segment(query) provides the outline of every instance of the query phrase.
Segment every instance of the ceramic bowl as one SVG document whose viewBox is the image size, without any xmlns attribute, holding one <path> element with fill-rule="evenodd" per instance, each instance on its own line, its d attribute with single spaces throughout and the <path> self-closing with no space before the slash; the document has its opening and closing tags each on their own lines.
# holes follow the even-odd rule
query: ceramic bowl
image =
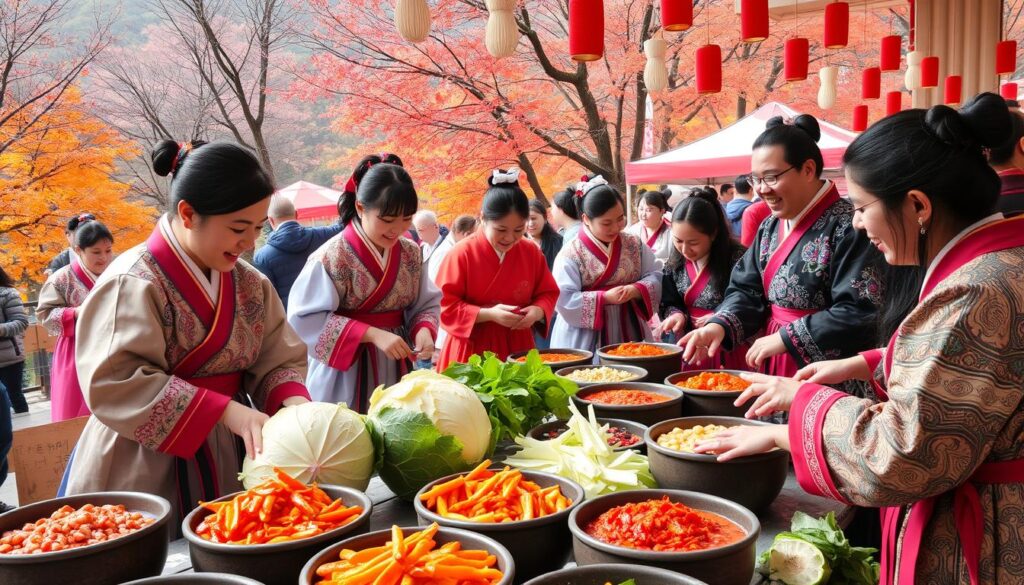
<svg viewBox="0 0 1024 585">
<path fill-rule="evenodd" d="M 660 382 L 670 375 L 679 372 L 682 367 L 682 358 L 683 348 L 674 344 L 649 342 L 646 344 L 656 346 L 669 352 L 665 355 L 644 357 L 618 356 L 608 353 L 623 344 L 615 344 L 602 347 L 598 350 L 598 357 L 601 364 L 606 365 L 624 365 L 637 366 L 645 369 L 648 373 L 647 382 Z"/>
<path fill-rule="evenodd" d="M 572 399 L 579 410 L 584 413 L 588 411 L 589 406 L 593 406 L 596 417 L 601 418 L 619 419 L 636 422 L 648 426 L 664 420 L 681 416 L 684 396 L 680 389 L 660 384 L 633 382 L 624 383 L 605 383 L 592 385 L 574 395 Z M 587 400 L 587 396 L 598 391 L 615 389 L 634 390 L 656 393 L 669 398 L 665 401 L 648 404 L 632 405 L 604 404 Z"/>
<path fill-rule="evenodd" d="M 718 391 L 698 390 L 686 388 L 678 385 L 686 380 L 702 373 L 726 373 L 739 376 L 742 372 L 736 370 L 708 369 L 682 372 L 668 376 L 663 383 L 679 388 L 687 397 L 682 416 L 716 416 L 743 417 L 752 402 L 739 407 L 732 405 L 743 391 Z"/>
<path fill-rule="evenodd" d="M 604 365 L 606 367 L 632 374 L 630 378 L 620 381 L 623 382 L 640 382 L 645 381 L 649 373 L 643 368 L 635 366 L 619 365 Z M 556 371 L 556 375 L 566 377 L 573 372 L 581 370 L 593 369 L 601 366 L 591 364 L 561 368 Z M 592 385 L 606 382 L 580 382 L 572 379 L 581 389 Z"/>
<path fill-rule="evenodd" d="M 569 348 L 550 348 L 548 349 L 538 349 L 543 361 L 543 355 L 551 353 L 556 354 L 572 354 L 578 356 L 577 359 L 553 362 L 544 362 L 554 370 L 568 367 L 586 365 L 593 363 L 593 354 L 591 351 Z M 528 351 L 512 353 L 508 359 L 509 362 L 518 361 L 518 358 L 524 358 L 528 355 Z"/>
<path fill-rule="evenodd" d="M 627 420 L 598 418 L 597 419 L 598 424 L 602 425 L 607 424 L 613 427 L 618 427 L 628 431 L 640 439 L 638 442 L 630 446 L 622 446 L 613 448 L 614 451 L 621 451 L 629 449 L 639 450 L 642 453 L 646 453 L 646 445 L 644 438 L 647 429 L 646 425 Z M 527 436 L 534 439 L 541 440 L 551 440 L 549 433 L 553 432 L 559 434 L 567 430 L 568 426 L 566 421 L 556 420 L 539 425 L 528 431 Z"/>
<path fill-rule="evenodd" d="M 595 565 L 570 567 L 529 580 L 525 585 L 605 585 L 609 583 L 617 584 L 628 580 L 633 579 L 637 585 L 708 585 L 703 582 L 688 576 L 663 569 L 633 564 L 599 564 Z"/>
</svg>

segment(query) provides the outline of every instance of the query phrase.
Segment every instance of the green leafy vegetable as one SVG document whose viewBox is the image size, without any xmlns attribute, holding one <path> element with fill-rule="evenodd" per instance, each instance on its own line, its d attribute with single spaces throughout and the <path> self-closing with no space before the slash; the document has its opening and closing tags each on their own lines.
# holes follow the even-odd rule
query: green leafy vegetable
<svg viewBox="0 0 1024 585">
<path fill-rule="evenodd" d="M 513 439 L 539 424 L 551 414 L 562 420 L 569 418 L 569 399 L 579 388 L 574 382 L 555 375 L 550 367 L 541 360 L 539 352 L 531 349 L 525 362 L 502 362 L 491 352 L 471 356 L 466 363 L 454 363 L 445 370 L 445 375 L 473 389 L 486 408 L 492 424 L 492 444 L 498 440 Z"/>
<path fill-rule="evenodd" d="M 628 580 L 618 584 L 619 585 L 636 585 L 636 583 L 634 579 L 630 579 Z"/>
<path fill-rule="evenodd" d="M 880 569 L 879 565 L 872 556 L 876 549 L 851 546 L 835 519 L 835 515 L 831 512 L 823 518 L 814 518 L 797 510 L 792 520 L 791 530 L 777 535 L 771 548 L 760 556 L 758 570 L 766 579 L 781 581 L 787 585 L 801 585 L 797 583 L 791 583 L 780 578 L 781 567 L 795 560 L 787 557 L 787 552 L 796 549 L 787 541 L 798 540 L 811 544 L 819 550 L 824 558 L 825 564 L 823 575 L 830 585 L 873 585 L 879 581 Z"/>
</svg>

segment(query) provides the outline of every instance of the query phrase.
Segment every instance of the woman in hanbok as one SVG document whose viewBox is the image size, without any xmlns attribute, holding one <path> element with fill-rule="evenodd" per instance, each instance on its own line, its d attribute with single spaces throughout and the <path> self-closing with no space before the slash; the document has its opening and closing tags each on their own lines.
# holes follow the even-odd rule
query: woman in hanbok
<svg viewBox="0 0 1024 585">
<path fill-rule="evenodd" d="M 599 176 L 577 185 L 577 206 L 584 225 L 576 239 L 565 244 L 555 263 L 553 272 L 560 291 L 557 307 L 559 317 L 552 331 L 551 346 L 582 349 L 595 352 L 602 346 L 625 342 L 650 341 L 653 335 L 648 322 L 658 311 L 661 295 L 662 275 L 650 248 L 635 235 L 625 232 L 625 204 L 620 194 Z"/>
<path fill-rule="evenodd" d="M 355 196 L 345 195 L 342 204 L 343 231 L 312 254 L 297 279 L 288 307 L 288 321 L 307 344 L 309 357 L 307 384 L 315 400 L 346 403 L 354 410 L 365 414 L 372 389 L 382 385 L 391 385 L 412 370 L 415 360 L 431 360 L 438 326 L 439 295 L 422 261 L 422 248 L 404 236 L 417 210 L 418 197 L 410 176 L 400 165 L 374 164 L 362 177 Z"/>
<path fill-rule="evenodd" d="M 996 212 L 1000 182 L 983 155 L 983 147 L 998 145 L 1009 133 L 1009 111 L 1000 96 L 982 93 L 958 112 L 946 106 L 905 111 L 881 120 L 859 136 L 844 154 L 844 167 L 856 215 L 855 222 L 891 264 L 927 267 L 918 303 L 880 353 L 884 392 L 877 401 L 851 396 L 820 384 L 756 375 L 743 400 L 756 396 L 753 406 L 757 413 L 788 409 L 790 425 L 729 430 L 700 446 L 700 450 L 721 452 L 722 460 L 779 447 L 791 450 L 798 481 L 808 492 L 861 506 L 883 506 L 882 585 L 1024 583 L 1024 559 L 1019 552 L 1024 533 L 1019 512 L 1024 509 L 1024 407 L 1020 393 L 1024 383 L 1024 338 L 1019 333 L 1020 314 L 1024 314 L 1024 217 L 1006 219 Z M 857 356 L 860 378 L 870 377 L 868 360 Z M 831 364 L 818 368 L 819 379 L 837 375 Z"/>
<path fill-rule="evenodd" d="M 839 193 L 832 181 L 821 179 L 823 159 L 816 142 L 821 133 L 813 116 L 801 115 L 791 122 L 778 117 L 769 120 L 766 129 L 753 144 L 751 183 L 774 214 L 761 224 L 755 242 L 733 271 L 724 300 L 706 325 L 687 334 L 679 343 L 685 346 L 684 359 L 691 363 L 714 358 L 721 347 L 729 351 L 764 329 L 747 352 L 748 367 L 775 375 L 792 376 L 799 368 L 813 362 L 850 356 L 874 346 L 877 306 L 880 301 L 880 285 L 877 270 L 878 252 L 864 235 L 851 227 L 853 208 Z M 850 391 L 867 392 L 863 385 L 851 385 Z"/>
<path fill-rule="evenodd" d="M 79 224 L 74 235 L 74 252 L 71 256 L 70 264 L 59 269 L 50 276 L 41 288 L 36 312 L 37 318 L 47 329 L 51 336 L 58 336 L 51 362 L 51 421 L 56 422 L 88 415 L 89 410 L 85 403 L 79 383 L 75 361 L 75 329 L 78 309 L 92 289 L 97 279 L 112 261 L 114 239 L 108 228 L 98 221 L 92 220 Z"/>
<path fill-rule="evenodd" d="M 161 218 L 147 241 L 120 255 L 100 277 L 78 312 L 76 359 L 83 395 L 92 412 L 67 467 L 60 491 L 61 495 L 109 491 L 141 491 L 169 499 L 179 516 L 194 508 L 198 500 L 209 501 L 242 488 L 238 478 L 243 454 L 252 457 L 262 449 L 262 425 L 277 409 L 309 400 L 304 384 L 305 346 L 286 323 L 283 305 L 269 280 L 239 257 L 252 249 L 264 225 L 274 184 L 253 153 L 236 144 L 162 141 L 152 153 L 154 171 L 160 176 L 172 175 L 170 212 Z"/>
<path fill-rule="evenodd" d="M 722 301 L 733 268 L 746 250 L 732 238 L 726 218 L 716 198 L 698 189 L 679 203 L 673 211 L 671 233 L 674 250 L 663 273 L 661 309 L 663 320 L 654 337 L 660 339 L 660 332 L 669 331 L 678 336 L 706 324 Z M 720 352 L 716 362 L 703 366 L 740 370 L 748 370 L 745 359 L 746 346 L 742 344 L 733 350 Z M 687 365 L 684 370 L 697 368 Z"/>
<path fill-rule="evenodd" d="M 660 191 L 645 191 L 640 197 L 637 206 L 638 221 L 627 228 L 627 232 L 637 236 L 653 251 L 654 255 L 660 266 L 664 266 L 669 257 L 673 247 L 670 222 L 665 218 L 665 214 L 671 211 L 667 196 Z"/>
<path fill-rule="evenodd" d="M 554 311 L 558 290 L 539 247 L 524 239 L 529 212 L 529 201 L 518 183 L 519 170 L 514 168 L 508 171 L 494 170 L 482 203 L 482 229 L 457 244 L 443 259 L 437 281 L 442 294 L 441 322 L 448 336 L 437 364 L 438 371 L 443 371 L 453 362 L 465 362 L 471 355 L 492 352 L 503 360 L 513 353 L 535 348 L 533 331 L 547 336 Z"/>
<path fill-rule="evenodd" d="M 552 222 L 558 230 L 563 240 L 563 245 L 567 245 L 571 241 L 577 237 L 581 226 L 580 216 L 576 205 L 575 188 L 571 187 L 556 193 L 552 200 L 553 204 L 550 211 Z"/>
</svg>

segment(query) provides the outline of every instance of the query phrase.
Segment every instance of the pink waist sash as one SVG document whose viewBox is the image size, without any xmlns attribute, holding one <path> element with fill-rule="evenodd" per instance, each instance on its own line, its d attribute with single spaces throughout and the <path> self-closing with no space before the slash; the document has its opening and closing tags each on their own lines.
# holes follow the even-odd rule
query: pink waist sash
<svg viewBox="0 0 1024 585">
<path fill-rule="evenodd" d="M 702 308 L 696 307 L 688 307 L 688 310 L 691 316 L 697 318 L 706 316 L 714 314 L 714 311 Z"/>
<path fill-rule="evenodd" d="M 975 585 L 979 582 L 978 572 L 981 543 L 984 528 L 980 500 L 975 484 L 1001 484 L 1024 483 L 1024 459 L 983 463 L 968 480 L 953 490 L 954 498 L 954 520 L 970 578 L 970 582 Z M 924 532 L 931 518 L 938 496 L 916 502 L 910 507 L 899 566 L 899 580 L 895 580 L 896 568 L 895 555 L 900 529 L 899 519 L 901 507 L 886 507 L 881 510 L 883 539 L 882 552 L 881 585 L 914 585 L 916 564 L 922 543 Z"/>
<path fill-rule="evenodd" d="M 771 319 L 776 322 L 781 327 L 808 315 L 815 314 L 818 310 L 809 310 L 795 309 L 779 307 L 775 305 L 771 305 Z"/>
<path fill-rule="evenodd" d="M 369 312 L 347 311 L 335 311 L 338 315 L 359 321 L 373 327 L 381 329 L 395 329 L 404 325 L 404 312 L 401 310 L 378 312 Z"/>
<path fill-rule="evenodd" d="M 243 374 L 245 372 L 239 371 L 225 374 L 203 377 L 184 378 L 184 380 L 190 384 L 221 394 L 228 397 L 233 397 L 242 390 Z"/>
</svg>

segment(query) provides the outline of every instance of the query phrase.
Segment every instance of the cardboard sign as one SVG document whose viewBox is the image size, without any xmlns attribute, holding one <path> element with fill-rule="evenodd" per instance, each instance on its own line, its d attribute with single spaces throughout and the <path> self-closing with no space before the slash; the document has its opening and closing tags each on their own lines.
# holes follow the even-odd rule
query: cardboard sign
<svg viewBox="0 0 1024 585">
<path fill-rule="evenodd" d="M 70 455 L 80 436 L 89 417 L 84 416 L 76 418 L 15 431 L 11 450 L 8 457 L 11 469 L 15 474 L 19 505 L 24 505 L 56 497 L 57 491 Z"/>
</svg>

